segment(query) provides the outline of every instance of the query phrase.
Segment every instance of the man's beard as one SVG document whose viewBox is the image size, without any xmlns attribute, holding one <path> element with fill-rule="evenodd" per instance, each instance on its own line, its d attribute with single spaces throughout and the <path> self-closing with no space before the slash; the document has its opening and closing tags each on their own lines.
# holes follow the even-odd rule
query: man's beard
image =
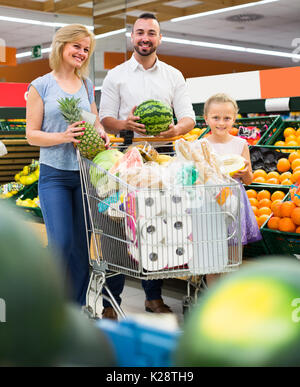
<svg viewBox="0 0 300 387">
<path fill-rule="evenodd" d="M 140 49 L 139 45 L 135 45 L 137 46 L 134 46 L 135 51 L 140 55 L 143 56 L 148 56 L 157 50 L 156 49 L 154 46 L 150 46 L 150 50 L 146 52 L 145 52 L 141 49 Z"/>
</svg>

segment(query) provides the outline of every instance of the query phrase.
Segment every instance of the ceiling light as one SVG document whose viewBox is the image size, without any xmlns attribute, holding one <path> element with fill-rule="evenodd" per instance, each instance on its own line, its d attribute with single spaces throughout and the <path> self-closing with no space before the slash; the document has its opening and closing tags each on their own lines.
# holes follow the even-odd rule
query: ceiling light
<svg viewBox="0 0 300 387">
<path fill-rule="evenodd" d="M 238 51 L 247 53 L 251 53 L 264 55 L 268 55 L 296 59 L 300 59 L 300 55 L 279 51 L 268 50 L 262 49 L 249 48 L 241 46 L 237 46 L 224 44 L 205 42 L 189 40 L 175 38 L 163 37 L 162 40 L 171 43 L 179 44 L 184 45 L 189 45 L 210 48 L 228 50 L 234 51 Z"/>
<path fill-rule="evenodd" d="M 66 26 L 71 24 L 72 23 L 67 23 L 49 22 L 36 20 L 30 19 L 17 18 L 4 16 L 0 16 L 0 20 L 3 21 L 14 22 L 19 23 L 36 25 L 50 27 L 58 28 Z M 89 29 L 93 30 L 95 28 L 92 26 L 85 26 Z"/>
<path fill-rule="evenodd" d="M 33 55 L 32 54 L 32 52 L 31 51 L 28 51 L 24 52 L 16 54 L 16 58 L 21 58 L 29 56 Z M 44 48 L 41 50 L 42 54 L 45 53 L 49 53 L 51 51 L 51 47 L 47 48 Z"/>
<path fill-rule="evenodd" d="M 210 15 L 225 12 L 232 11 L 244 8 L 253 6 L 262 5 L 278 1 L 280 0 L 262 0 L 260 1 L 251 3 L 243 4 L 235 6 L 224 8 L 214 10 L 195 14 L 180 17 L 174 18 L 169 21 L 173 22 L 177 22 L 186 20 Z"/>
</svg>

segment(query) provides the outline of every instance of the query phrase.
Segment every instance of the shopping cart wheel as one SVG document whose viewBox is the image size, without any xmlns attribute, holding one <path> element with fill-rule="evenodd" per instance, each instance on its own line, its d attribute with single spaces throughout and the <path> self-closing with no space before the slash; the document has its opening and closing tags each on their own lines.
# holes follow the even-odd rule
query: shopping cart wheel
<svg viewBox="0 0 300 387">
<path fill-rule="evenodd" d="M 183 314 L 185 315 L 186 313 L 190 311 L 190 307 L 192 306 L 193 302 L 193 300 L 191 296 L 184 296 L 183 299 Z"/>
<path fill-rule="evenodd" d="M 87 306 L 83 306 L 82 309 L 83 313 L 90 319 L 97 320 L 99 319 L 99 317 L 96 313 L 94 317 L 94 312 L 92 307 L 89 305 Z"/>
</svg>

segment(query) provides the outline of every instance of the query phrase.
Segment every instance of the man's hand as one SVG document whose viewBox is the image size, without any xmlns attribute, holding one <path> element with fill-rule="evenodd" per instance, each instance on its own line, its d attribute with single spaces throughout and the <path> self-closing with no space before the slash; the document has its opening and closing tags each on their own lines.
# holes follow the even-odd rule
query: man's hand
<svg viewBox="0 0 300 387">
<path fill-rule="evenodd" d="M 134 112 L 137 106 L 134 106 L 130 113 L 125 121 L 125 130 L 129 130 L 133 131 L 138 134 L 142 135 L 146 135 L 145 125 L 137 122 L 140 118 L 141 117 L 135 116 L 134 117 Z"/>
<path fill-rule="evenodd" d="M 176 126 L 178 125 L 170 124 L 168 130 L 160 133 L 157 137 L 162 138 L 170 138 L 179 136 L 180 134 L 179 128 Z"/>
</svg>

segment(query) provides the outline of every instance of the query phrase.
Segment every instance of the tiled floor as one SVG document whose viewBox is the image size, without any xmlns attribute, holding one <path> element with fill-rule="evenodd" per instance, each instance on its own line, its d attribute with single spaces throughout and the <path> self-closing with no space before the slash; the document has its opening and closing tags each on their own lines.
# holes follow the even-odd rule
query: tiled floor
<svg viewBox="0 0 300 387">
<path fill-rule="evenodd" d="M 126 276 L 125 289 L 122 294 L 122 302 L 121 307 L 127 318 L 129 316 L 144 314 L 144 318 L 152 318 L 152 313 L 146 312 L 144 307 L 145 295 L 140 280 Z M 162 296 L 165 303 L 171 308 L 175 315 L 178 325 L 180 326 L 184 323 L 183 304 L 183 299 L 187 294 L 187 281 L 176 279 L 165 279 L 162 291 Z M 96 309 L 98 316 L 101 316 L 102 308 L 102 300 L 100 297 Z M 91 298 L 93 300 L 93 294 Z"/>
</svg>

